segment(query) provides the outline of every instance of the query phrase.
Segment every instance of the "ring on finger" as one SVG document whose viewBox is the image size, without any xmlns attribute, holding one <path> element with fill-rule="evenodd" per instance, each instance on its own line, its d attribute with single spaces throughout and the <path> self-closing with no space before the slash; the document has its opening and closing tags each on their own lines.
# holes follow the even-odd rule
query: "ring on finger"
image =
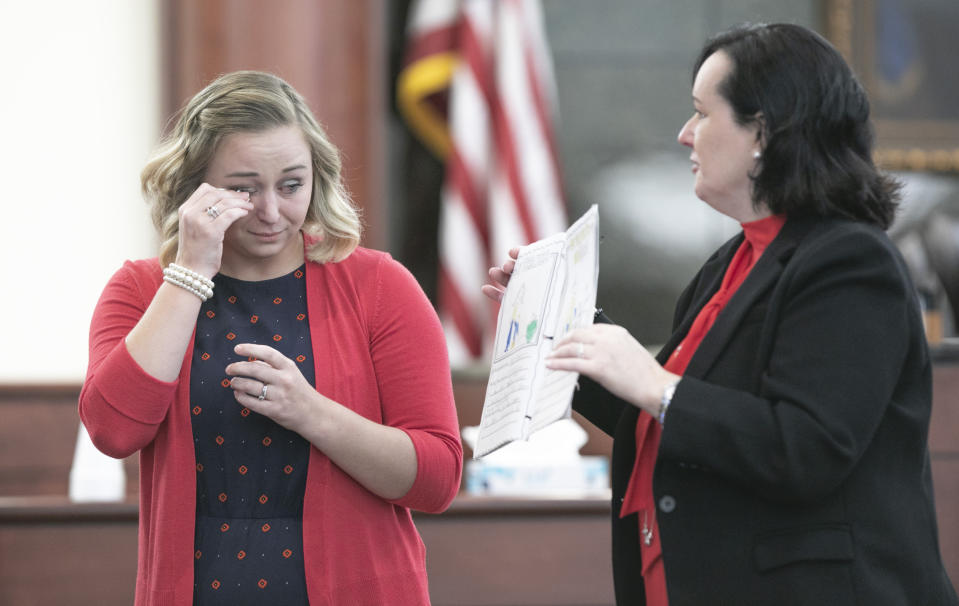
<svg viewBox="0 0 959 606">
<path fill-rule="evenodd" d="M 266 399 L 268 389 L 268 385 L 264 384 L 259 395 L 258 396 L 258 400 L 262 401 Z"/>
<path fill-rule="evenodd" d="M 208 215 L 212 218 L 215 219 L 219 216 L 220 212 L 216 207 L 215 205 L 213 206 L 207 207 L 205 210 Z"/>
<path fill-rule="evenodd" d="M 585 354 L 584 353 L 584 345 L 582 342 L 578 342 L 577 345 L 577 357 L 579 358 L 583 358 Z"/>
</svg>

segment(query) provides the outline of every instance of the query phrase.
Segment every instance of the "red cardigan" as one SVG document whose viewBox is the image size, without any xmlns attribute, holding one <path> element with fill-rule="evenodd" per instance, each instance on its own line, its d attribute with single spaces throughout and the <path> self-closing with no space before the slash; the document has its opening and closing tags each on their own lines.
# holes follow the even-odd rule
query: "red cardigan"
<svg viewBox="0 0 959 606">
<path fill-rule="evenodd" d="M 413 524 L 408 508 L 437 513 L 448 507 L 458 490 L 462 468 L 462 454 L 444 337 L 435 312 L 412 275 L 387 254 L 358 247 L 344 262 L 321 264 L 308 262 L 305 281 L 318 391 L 374 421 L 405 430 L 414 444 L 418 467 L 415 483 L 405 497 L 388 502 L 366 490 L 315 448 L 311 449 L 303 515 L 304 555 L 310 604 L 365 604 L 420 605 L 429 603 L 424 546 Z M 136 606 L 176 606 L 192 604 L 195 501 L 195 462 L 188 390 L 193 342 L 187 350 L 179 378 L 173 383 L 158 381 L 139 367 L 126 350 L 124 338 L 141 317 L 163 280 L 157 259 L 127 262 L 111 279 L 98 302 L 91 325 L 89 367 L 79 402 L 79 415 L 97 448 L 118 459 L 140 451 L 140 510 Z"/>
</svg>

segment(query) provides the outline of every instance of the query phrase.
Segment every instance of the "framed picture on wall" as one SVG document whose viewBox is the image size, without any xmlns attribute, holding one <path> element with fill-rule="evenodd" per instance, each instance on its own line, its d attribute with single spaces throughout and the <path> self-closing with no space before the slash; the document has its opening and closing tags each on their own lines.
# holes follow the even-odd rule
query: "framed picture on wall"
<svg viewBox="0 0 959 606">
<path fill-rule="evenodd" d="M 828 37 L 846 58 L 869 93 L 877 137 L 877 162 L 886 169 L 959 172 L 959 69 L 955 66 L 959 55 L 959 2 L 955 0 L 825 0 Z"/>
</svg>

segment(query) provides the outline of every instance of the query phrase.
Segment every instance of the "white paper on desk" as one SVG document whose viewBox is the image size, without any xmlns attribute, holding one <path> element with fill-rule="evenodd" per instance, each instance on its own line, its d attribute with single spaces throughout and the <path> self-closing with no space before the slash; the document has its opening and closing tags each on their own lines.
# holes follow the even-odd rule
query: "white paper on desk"
<svg viewBox="0 0 959 606">
<path fill-rule="evenodd" d="M 598 278 L 598 208 L 594 205 L 566 231 L 534 243 L 521 249 L 499 309 L 493 355 L 474 458 L 480 458 L 513 441 L 528 439 L 529 435 L 556 421 L 570 416 L 572 395 L 578 378 L 577 372 L 547 370 L 544 359 L 556 342 L 573 329 L 591 324 L 593 320 Z"/>
</svg>

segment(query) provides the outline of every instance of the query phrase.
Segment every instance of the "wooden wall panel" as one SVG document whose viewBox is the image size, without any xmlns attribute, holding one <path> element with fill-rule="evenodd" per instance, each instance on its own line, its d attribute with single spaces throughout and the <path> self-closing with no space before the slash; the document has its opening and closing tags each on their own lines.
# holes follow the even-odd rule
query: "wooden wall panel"
<svg viewBox="0 0 959 606">
<path fill-rule="evenodd" d="M 414 514 L 414 519 L 426 546 L 431 599 L 434 606 L 609 606 L 613 604 L 608 502 L 604 500 L 580 501 L 473 499 L 461 496 L 444 515 Z M 132 604 L 136 570 L 136 506 L 132 504 L 74 505 L 63 500 L 31 498 L 0 499 L 0 604 L 7 606 L 119 606 Z"/>
<path fill-rule="evenodd" d="M 0 389 L 0 604 L 40 606 L 48 604 L 129 604 L 135 572 L 137 506 L 134 497 L 137 483 L 135 457 L 127 460 L 129 501 L 115 504 L 70 504 L 65 497 L 77 426 L 76 403 L 79 386 L 20 387 L 3 385 Z M 608 505 L 605 501 L 558 501 L 489 499 L 460 496 L 448 512 L 440 515 L 415 514 L 414 518 L 428 548 L 428 565 L 435 605 L 488 606 L 495 604 L 611 604 Z M 959 581 L 959 376 L 959 361 L 940 360 L 934 371 L 934 402 L 930 442 L 942 554 L 951 579 Z M 459 376 L 454 382 L 460 421 L 465 424 L 477 423 L 485 382 L 482 377 Z M 608 437 L 592 435 L 584 454 L 608 453 Z"/>
<path fill-rule="evenodd" d="M 612 574 L 609 505 L 608 500 L 550 501 L 459 497 L 447 513 L 439 515 L 414 514 L 415 523 L 426 545 L 431 600 L 434 606 L 610 606 L 615 603 Z"/>
<path fill-rule="evenodd" d="M 0 497 L 0 604 L 7 606 L 128 606 L 132 604 L 135 590 L 137 558 L 137 519 L 135 505 L 125 504 L 71 505 L 62 498 L 27 498 L 13 499 Z"/>
<path fill-rule="evenodd" d="M 0 386 L 0 497 L 28 495 L 33 496 L 67 496 L 69 491 L 69 474 L 73 459 L 80 422 L 77 407 L 80 385 L 18 386 Z M 124 459 L 127 499 L 134 502 L 137 498 L 139 475 L 138 454 Z"/>
<path fill-rule="evenodd" d="M 243 69 L 270 71 L 285 79 L 306 98 L 314 113 L 343 154 L 345 182 L 363 213 L 366 225 L 365 245 L 384 250 L 388 244 L 384 195 L 387 162 L 386 131 L 388 100 L 388 64 L 386 37 L 386 3 L 376 0 L 207 0 L 169 0 L 164 3 L 165 32 L 163 36 L 166 79 L 166 114 L 171 115 L 212 79 L 222 73 Z"/>
</svg>

